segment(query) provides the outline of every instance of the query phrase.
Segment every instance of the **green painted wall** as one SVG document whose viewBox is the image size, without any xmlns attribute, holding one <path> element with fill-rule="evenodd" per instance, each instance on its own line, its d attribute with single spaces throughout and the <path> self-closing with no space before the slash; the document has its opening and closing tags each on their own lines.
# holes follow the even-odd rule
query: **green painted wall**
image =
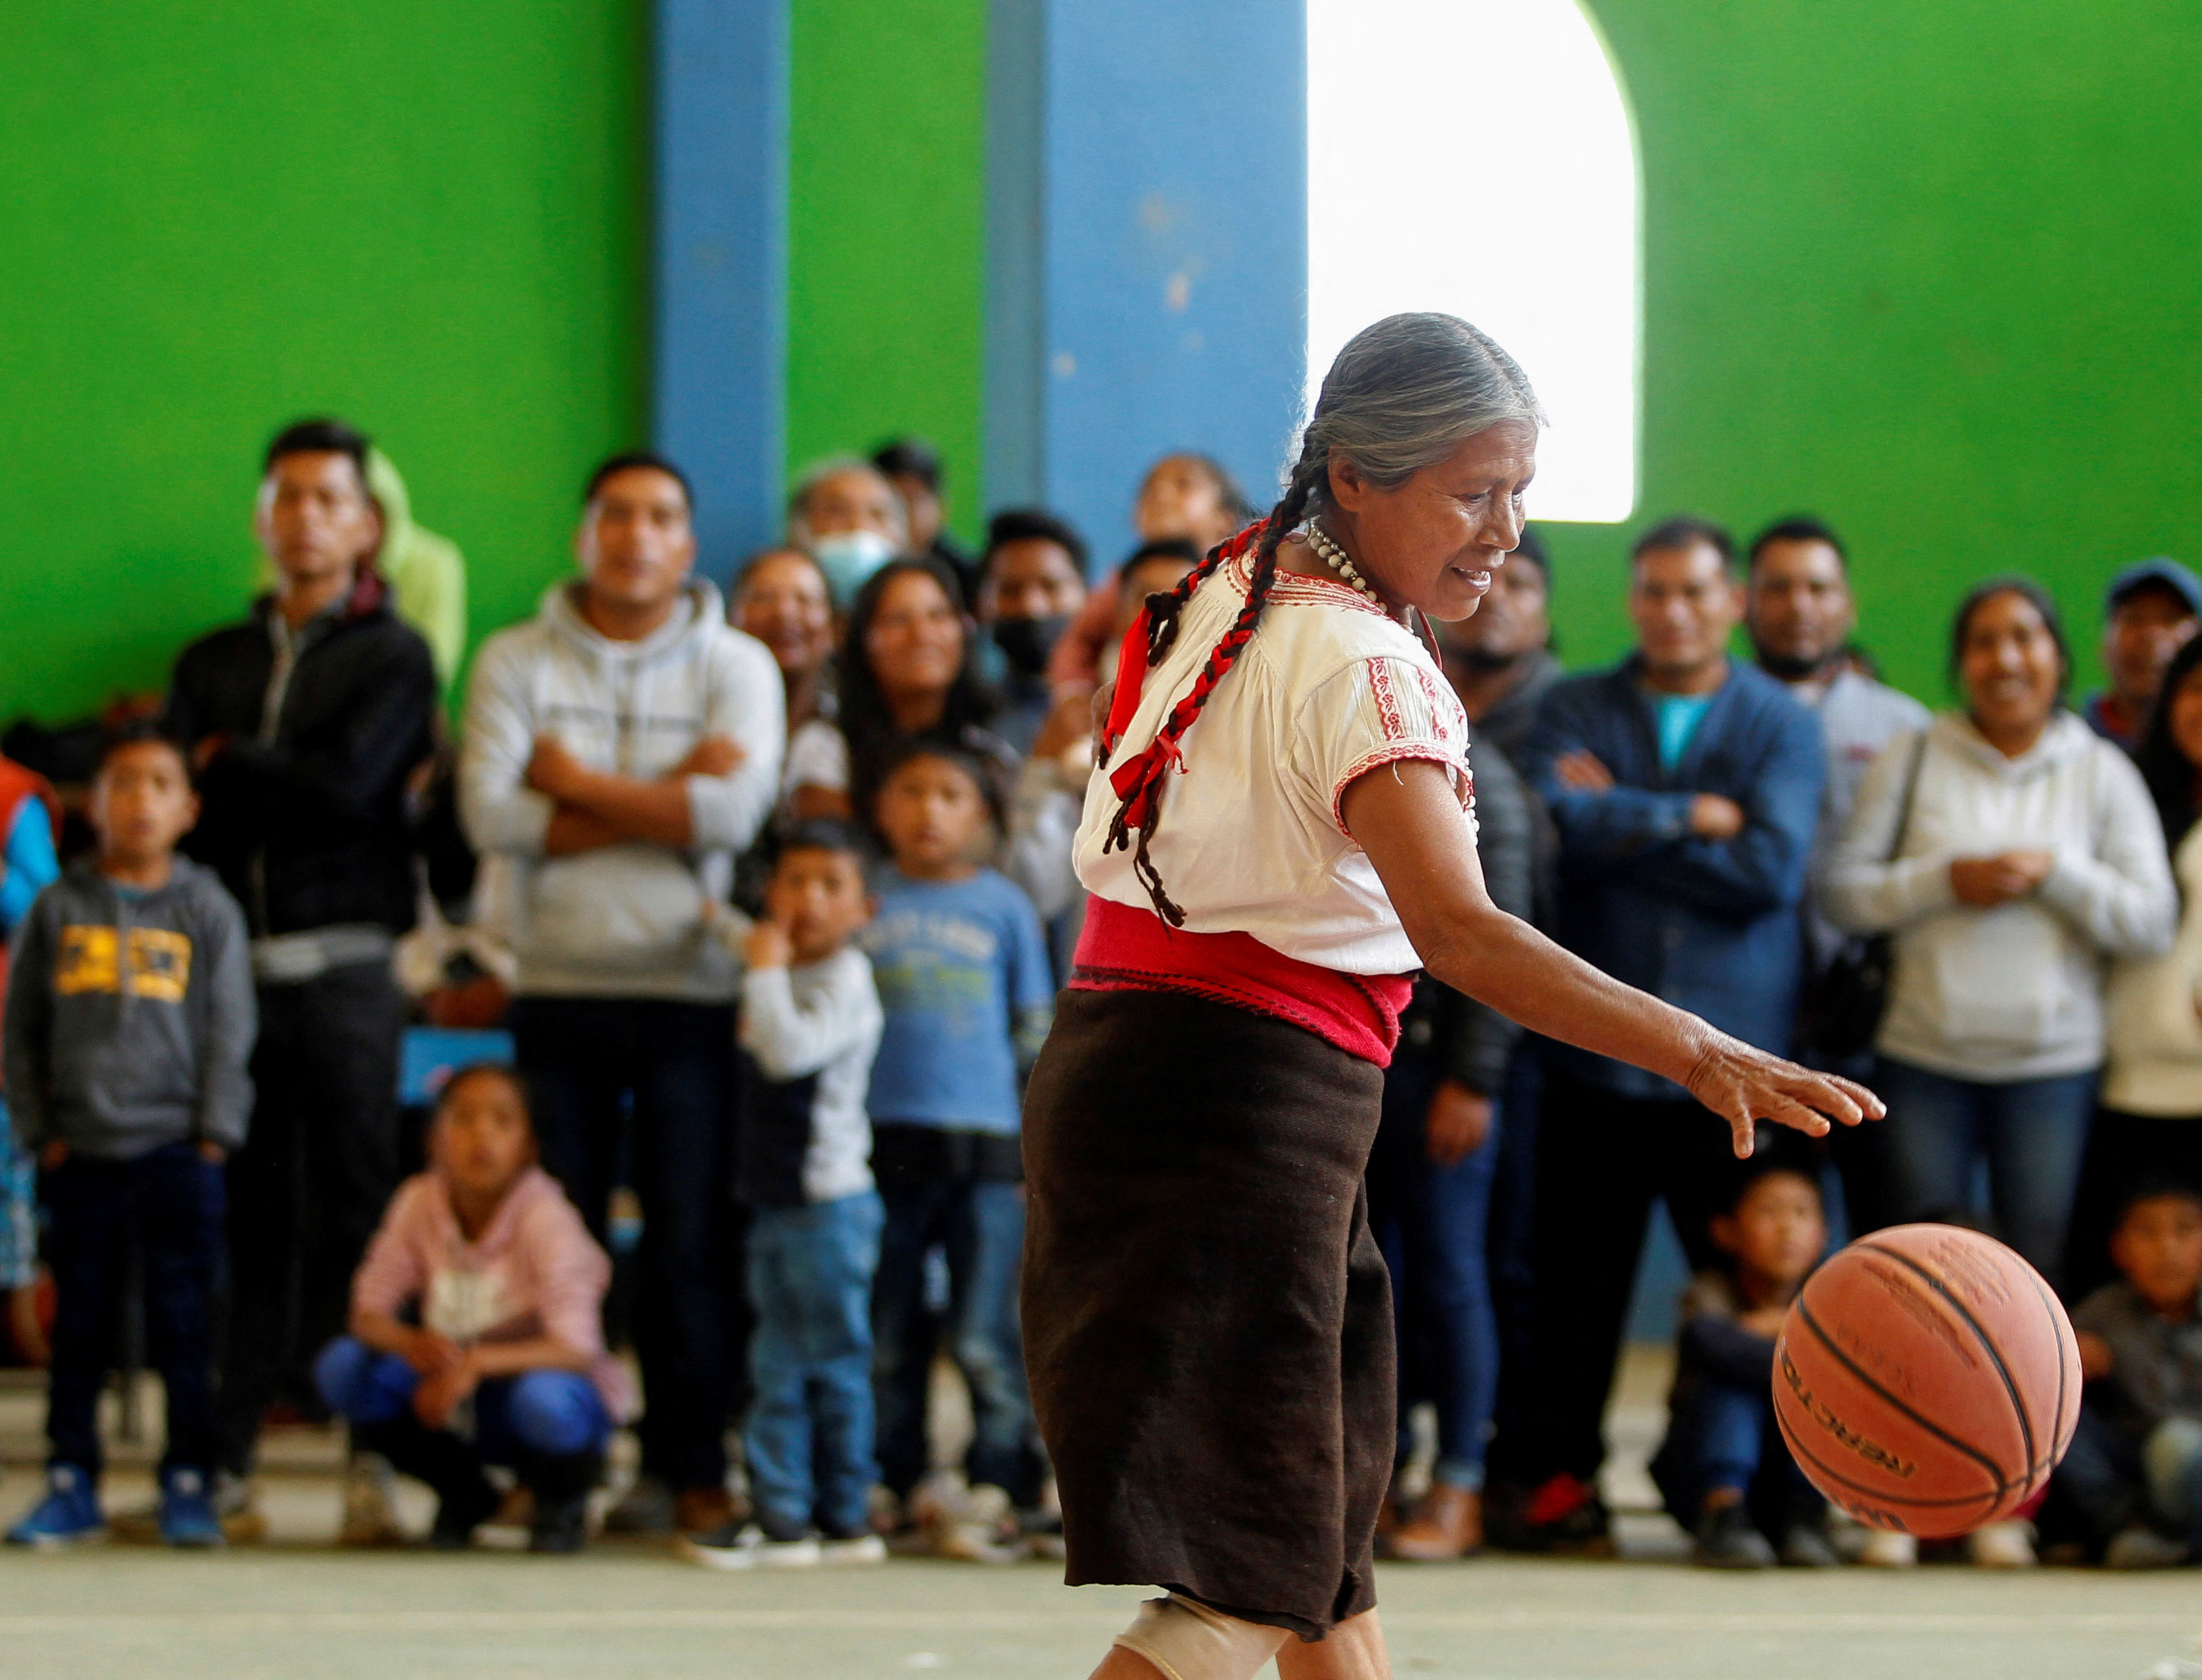
<svg viewBox="0 0 2202 1680">
<path fill-rule="evenodd" d="M 240 612 L 256 577 L 248 523 L 261 445 L 280 422 L 312 410 L 344 413 L 379 437 L 409 480 L 417 516 L 468 553 L 476 636 L 524 614 L 566 561 L 579 479 L 595 456 L 640 437 L 645 418 L 645 16 L 644 0 L 136 0 L 113 7 L 15 0 L 0 15 L 0 715 L 79 713 L 118 688 L 159 687 L 183 639 Z"/>
<path fill-rule="evenodd" d="M 919 433 L 940 448 L 947 467 L 953 524 L 969 539 L 984 526 L 980 446 L 985 174 L 986 0 L 908 0 L 889 8 L 868 0 L 792 0 L 787 456 L 790 477 L 825 454 L 868 451 L 893 433 Z"/>
<path fill-rule="evenodd" d="M 1687 508 L 1749 528 L 1796 508 L 1822 513 L 1852 539 L 1866 642 L 1902 684 L 1939 701 L 1949 610 L 1966 584 L 1993 571 L 2026 569 L 2053 587 L 2081 644 L 2096 639 L 2101 583 L 2119 563 L 2158 551 L 2202 562 L 2202 345 L 2195 305 L 2202 246 L 2202 31 L 2182 0 L 1587 0 L 1620 64 L 1638 120 L 1646 192 L 1644 486 L 1638 522 Z M 1571 660 L 1610 657 L 1626 644 L 1620 598 L 1626 536 L 1613 527 L 1557 527 L 1559 605 Z"/>
</svg>

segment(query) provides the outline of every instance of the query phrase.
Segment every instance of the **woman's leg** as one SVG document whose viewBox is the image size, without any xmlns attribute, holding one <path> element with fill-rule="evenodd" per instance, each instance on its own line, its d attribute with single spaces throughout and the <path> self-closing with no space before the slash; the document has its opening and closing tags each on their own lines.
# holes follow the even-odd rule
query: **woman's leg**
<svg viewBox="0 0 2202 1680">
<path fill-rule="evenodd" d="M 1979 1132 L 1978 1093 L 1982 1088 L 1886 1057 L 1878 1060 L 1874 1089 L 1887 1103 L 1886 1132 L 1888 1163 L 1893 1179 L 1887 1211 L 1896 1220 L 1909 1222 L 1968 1211 L 1971 1198 L 1971 1171 Z"/>
<path fill-rule="evenodd" d="M 2097 1077 L 2090 1073 L 1983 1088 L 1985 1105 L 1993 1118 L 1987 1130 L 1992 1194 L 1999 1235 L 2054 1285 L 2061 1282 L 2066 1241 L 2094 1102 Z"/>
<path fill-rule="evenodd" d="M 1376 1611 L 1373 1608 L 1338 1624 L 1325 1639 L 1310 1644 L 1288 1636 L 1275 1657 L 1281 1680 L 1389 1680 L 1392 1673 Z"/>
</svg>

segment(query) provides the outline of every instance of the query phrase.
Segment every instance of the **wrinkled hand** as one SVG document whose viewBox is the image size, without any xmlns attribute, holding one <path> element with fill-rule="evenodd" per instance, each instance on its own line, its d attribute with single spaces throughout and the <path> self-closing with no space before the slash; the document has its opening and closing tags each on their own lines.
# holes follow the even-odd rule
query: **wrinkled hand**
<svg viewBox="0 0 2202 1680">
<path fill-rule="evenodd" d="M 1441 1080 L 1434 1091 L 1425 1117 L 1425 1142 L 1428 1158 L 1438 1167 L 1450 1168 L 1482 1147 L 1490 1135 L 1493 1110 L 1493 1099 L 1473 1091 L 1456 1079 Z"/>
<path fill-rule="evenodd" d="M 1699 837 L 1712 840 L 1723 840 L 1734 838 L 1741 832 L 1746 823 L 1746 813 L 1737 803 L 1721 795 L 1703 793 L 1693 795 L 1689 818 L 1691 830 Z"/>
<path fill-rule="evenodd" d="M 547 734 L 537 736 L 524 775 L 527 785 L 556 800 L 568 801 L 589 772 L 555 736 Z"/>
<path fill-rule="evenodd" d="M 686 757 L 666 773 L 668 780 L 688 776 L 719 777 L 730 775 L 747 759 L 745 747 L 729 737 L 708 734 L 699 739 Z"/>
<path fill-rule="evenodd" d="M 1953 859 L 1948 867 L 1952 891 L 1962 902 L 1979 907 L 1992 908 L 2026 896 L 2039 887 L 2049 872 L 2054 857 L 2047 852 L 2028 850 Z"/>
<path fill-rule="evenodd" d="M 1862 1086 L 1839 1076 L 1814 1072 L 1757 1049 L 1724 1034 L 1716 1034 L 1685 1082 L 1693 1097 L 1730 1123 L 1734 1154 L 1748 1159 L 1755 1149 L 1756 1122 L 1767 1119 L 1811 1136 L 1825 1135 L 1832 1123 L 1850 1125 L 1881 1118 L 1887 1111 L 1881 1099 Z"/>
<path fill-rule="evenodd" d="M 1553 773 L 1563 787 L 1575 792 L 1599 794 L 1610 792 L 1616 785 L 1612 774 L 1596 756 L 1587 749 L 1575 749 L 1560 756 L 1552 764 Z"/>
<path fill-rule="evenodd" d="M 426 1376 L 415 1391 L 412 1407 L 422 1424 L 433 1431 L 445 1428 L 459 1405 L 474 1391 L 479 1381 L 469 1362 L 462 1358 L 459 1365 Z"/>
<path fill-rule="evenodd" d="M 744 945 L 746 965 L 754 970 L 781 969 L 788 966 L 794 954 L 792 940 L 786 929 L 774 921 L 764 920 L 757 923 Z"/>
</svg>

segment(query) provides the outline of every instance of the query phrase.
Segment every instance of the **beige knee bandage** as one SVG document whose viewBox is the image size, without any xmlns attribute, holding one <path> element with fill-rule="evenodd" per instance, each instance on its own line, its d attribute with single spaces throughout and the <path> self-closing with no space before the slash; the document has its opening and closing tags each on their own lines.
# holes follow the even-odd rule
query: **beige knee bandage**
<svg viewBox="0 0 2202 1680">
<path fill-rule="evenodd" d="M 1131 1627 L 1113 1641 L 1152 1664 L 1169 1680 L 1251 1680 L 1291 1636 L 1285 1630 L 1237 1619 L 1177 1594 L 1143 1603 Z"/>
</svg>

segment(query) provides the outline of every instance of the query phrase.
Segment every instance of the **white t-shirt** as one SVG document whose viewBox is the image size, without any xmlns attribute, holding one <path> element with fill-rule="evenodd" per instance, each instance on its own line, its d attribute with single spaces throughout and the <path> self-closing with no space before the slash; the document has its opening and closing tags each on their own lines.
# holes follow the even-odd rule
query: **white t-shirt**
<svg viewBox="0 0 2202 1680">
<path fill-rule="evenodd" d="M 1345 828 L 1339 805 L 1346 787 L 1372 769 L 1405 759 L 1428 759 L 1447 766 L 1473 824 L 1466 716 L 1449 682 L 1416 637 L 1356 591 L 1324 579 L 1280 573 L 1254 634 L 1181 740 L 1182 772 L 1167 775 L 1149 856 L 1191 932 L 1245 932 L 1284 954 L 1348 974 L 1405 974 L 1422 965 L 1371 864 Z M 1161 665 L 1146 672 L 1139 704 L 1107 768 L 1110 773 L 1148 746 L 1242 608 L 1251 577 L 1246 560 L 1227 561 L 1186 603 L 1175 644 Z M 1102 851 L 1120 801 L 1106 774 L 1090 782 L 1075 852 L 1078 876 L 1090 892 L 1120 904 L 1152 909 L 1127 850 Z"/>
<path fill-rule="evenodd" d="M 796 789 L 808 785 L 833 792 L 846 792 L 850 785 L 850 757 L 845 738 L 834 722 L 814 717 L 799 725 L 789 740 L 782 776 L 782 798 L 792 795 Z"/>
</svg>

